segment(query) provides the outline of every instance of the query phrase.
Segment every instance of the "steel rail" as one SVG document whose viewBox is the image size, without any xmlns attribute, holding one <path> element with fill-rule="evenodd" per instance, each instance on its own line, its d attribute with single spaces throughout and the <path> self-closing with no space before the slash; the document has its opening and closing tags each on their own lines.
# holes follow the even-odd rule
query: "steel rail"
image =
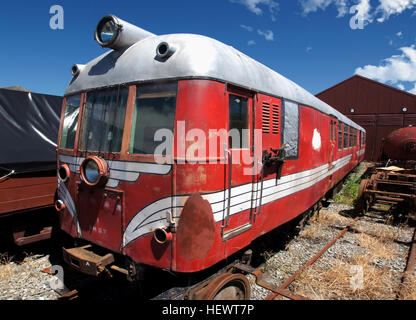
<svg viewBox="0 0 416 320">
<path fill-rule="evenodd" d="M 361 217 L 358 217 L 354 219 L 354 220 L 351 224 L 346 227 L 330 242 L 312 258 L 302 267 L 299 269 L 278 288 L 278 290 L 284 290 L 297 279 L 298 276 L 302 273 L 310 266 L 316 262 L 327 250 L 335 244 L 337 240 L 338 240 L 346 234 L 350 229 Z M 267 296 L 265 300 L 274 300 L 277 296 L 281 296 L 281 294 L 277 293 L 273 293 L 268 296 Z"/>
<path fill-rule="evenodd" d="M 416 228 L 415 228 L 412 240 L 411 240 L 407 261 L 406 266 L 403 277 L 402 277 L 398 295 L 397 294 L 396 298 L 399 299 L 404 297 L 404 291 L 406 287 L 407 284 L 408 286 L 408 278 L 415 272 L 416 256 Z"/>
</svg>

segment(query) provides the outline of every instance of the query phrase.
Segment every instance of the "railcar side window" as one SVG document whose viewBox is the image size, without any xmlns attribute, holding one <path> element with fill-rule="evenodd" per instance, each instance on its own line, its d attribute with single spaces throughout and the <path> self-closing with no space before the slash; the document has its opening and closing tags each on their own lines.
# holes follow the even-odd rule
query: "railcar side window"
<svg viewBox="0 0 416 320">
<path fill-rule="evenodd" d="M 356 147 L 357 145 L 357 130 L 355 129 L 353 129 L 353 146 Z"/>
<path fill-rule="evenodd" d="M 338 136 L 338 150 L 342 150 L 343 146 L 343 133 L 342 129 L 343 125 L 340 121 L 339 125 Z"/>
<path fill-rule="evenodd" d="M 332 142 L 336 142 L 336 121 L 332 121 L 331 119 L 330 128 L 330 141 Z"/>
<path fill-rule="evenodd" d="M 67 97 L 65 111 L 63 127 L 62 131 L 62 135 L 60 143 L 60 149 L 74 149 L 76 133 L 77 129 L 79 114 L 81 99 L 81 95 L 76 95 L 74 96 Z"/>
<path fill-rule="evenodd" d="M 286 150 L 286 158 L 297 158 L 299 149 L 299 105 L 296 103 L 284 100 L 284 110 L 285 114 L 283 136 L 283 140 L 286 147 L 285 152 Z"/>
<path fill-rule="evenodd" d="M 81 149 L 87 151 L 112 152 L 117 153 L 121 151 L 121 147 L 124 128 L 124 123 L 126 111 L 129 88 L 125 87 L 111 89 L 94 91 L 87 93 L 86 105 L 84 115 L 84 124 L 82 134 Z"/>
<path fill-rule="evenodd" d="M 348 126 L 345 123 L 344 126 L 344 136 L 343 147 L 344 149 L 348 148 L 348 144 L 349 130 Z"/>
<path fill-rule="evenodd" d="M 151 84 L 141 85 L 137 86 L 137 90 L 136 101 L 134 110 L 130 143 L 129 150 L 130 154 L 141 154 L 150 155 L 155 154 L 156 149 L 162 142 L 155 140 L 155 135 L 158 130 L 166 129 L 173 133 L 174 127 L 174 123 L 177 95 L 177 82 L 173 83 Z M 161 154 L 165 156 L 169 154 Z M 170 151 L 166 150 L 167 153 Z"/>
<path fill-rule="evenodd" d="M 247 132 L 248 126 L 248 100 L 242 97 L 229 94 L 229 144 L 231 149 L 248 148 L 248 137 L 244 136 Z"/>
</svg>

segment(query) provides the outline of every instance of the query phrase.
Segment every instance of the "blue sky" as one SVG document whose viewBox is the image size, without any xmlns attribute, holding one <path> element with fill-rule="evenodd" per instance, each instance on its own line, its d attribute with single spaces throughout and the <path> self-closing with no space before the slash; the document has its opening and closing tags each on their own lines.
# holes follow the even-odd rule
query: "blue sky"
<svg viewBox="0 0 416 320">
<path fill-rule="evenodd" d="M 34 92 L 62 95 L 71 78 L 70 69 L 74 63 L 84 64 L 106 51 L 93 40 L 93 33 L 97 23 L 102 16 L 111 13 L 155 34 L 186 33 L 202 34 L 219 40 L 234 47 L 287 77 L 315 94 L 357 73 L 416 94 L 416 0 L 228 0 L 126 1 L 122 0 L 114 1 L 59 1 L 15 1 L 2 3 L 0 11 L 1 48 L 0 53 L 0 86 L 20 85 Z M 50 28 L 50 8 L 54 5 L 60 5 L 64 10 L 64 30 L 54 30 Z M 351 29 L 350 20 L 358 14 L 362 17 L 363 29 Z M 350 14 L 351 7 L 356 5 L 355 10 Z"/>
</svg>

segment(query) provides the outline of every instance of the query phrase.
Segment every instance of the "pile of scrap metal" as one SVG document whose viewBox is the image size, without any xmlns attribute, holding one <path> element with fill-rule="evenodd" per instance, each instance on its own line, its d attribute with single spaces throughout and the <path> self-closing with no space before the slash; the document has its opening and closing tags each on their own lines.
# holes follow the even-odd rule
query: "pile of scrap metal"
<svg viewBox="0 0 416 320">
<path fill-rule="evenodd" d="M 49 219 L 50 214 L 56 216 L 53 210 L 33 210 L 43 208 L 53 208 L 55 195 L 57 187 L 56 168 L 56 149 L 62 103 L 62 97 L 5 89 L 0 89 L 0 142 L 1 147 L 0 158 L 0 230 L 2 234 L 13 235 L 14 241 L 18 246 L 50 238 L 51 234 L 51 223 Z"/>
<path fill-rule="evenodd" d="M 362 180 L 359 190 L 357 205 L 359 211 L 366 212 L 373 203 L 384 203 L 403 210 L 411 215 L 415 213 L 416 209 L 416 127 L 410 127 L 397 130 L 392 133 L 384 140 L 383 151 L 389 160 L 382 166 L 377 166 L 373 168 L 373 172 L 370 178 Z"/>
</svg>

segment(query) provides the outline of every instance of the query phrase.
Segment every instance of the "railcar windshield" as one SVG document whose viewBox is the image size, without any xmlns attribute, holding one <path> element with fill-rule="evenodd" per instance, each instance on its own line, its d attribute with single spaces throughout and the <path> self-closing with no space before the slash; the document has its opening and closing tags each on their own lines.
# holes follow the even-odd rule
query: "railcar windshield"
<svg viewBox="0 0 416 320">
<path fill-rule="evenodd" d="M 86 151 L 110 152 L 117 153 L 121 151 L 122 142 L 127 104 L 128 96 L 129 91 L 127 87 L 120 87 L 112 89 L 100 90 L 87 93 L 85 109 L 83 119 L 83 125 L 80 149 Z"/>
<path fill-rule="evenodd" d="M 177 82 L 172 83 L 167 83 L 144 85 L 137 86 L 136 101 L 133 116 L 130 144 L 129 150 L 130 154 L 142 154 L 149 155 L 157 153 L 157 147 L 162 143 L 156 139 L 156 133 L 160 130 L 167 130 L 173 133 L 176 104 L 177 92 Z M 166 157 L 169 150 L 165 150 L 166 154 L 160 154 Z"/>
<path fill-rule="evenodd" d="M 73 149 L 75 144 L 75 140 L 78 122 L 79 114 L 81 99 L 81 95 L 71 96 L 66 98 L 66 102 L 64 120 L 61 139 L 60 144 L 60 149 Z"/>
</svg>

